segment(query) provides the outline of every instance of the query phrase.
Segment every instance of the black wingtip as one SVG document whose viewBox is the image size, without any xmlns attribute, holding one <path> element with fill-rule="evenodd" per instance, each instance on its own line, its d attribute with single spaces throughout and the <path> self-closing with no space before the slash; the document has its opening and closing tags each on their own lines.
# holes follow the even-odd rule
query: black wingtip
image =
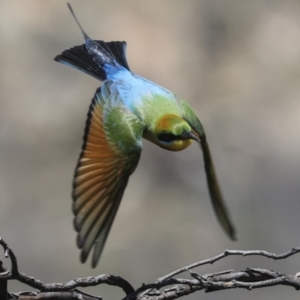
<svg viewBox="0 0 300 300">
<path fill-rule="evenodd" d="M 238 240 L 236 234 L 236 230 L 233 228 L 231 228 L 231 232 L 229 234 L 231 240 L 233 241 L 237 241 Z"/>
<path fill-rule="evenodd" d="M 94 270 L 98 264 L 100 256 L 98 257 L 96 258 L 98 259 L 93 258 L 91 264 L 91 266 Z"/>
<path fill-rule="evenodd" d="M 80 259 L 81 263 L 83 263 L 84 264 L 87 260 L 89 253 L 90 252 L 85 252 L 83 249 L 80 254 Z"/>
</svg>

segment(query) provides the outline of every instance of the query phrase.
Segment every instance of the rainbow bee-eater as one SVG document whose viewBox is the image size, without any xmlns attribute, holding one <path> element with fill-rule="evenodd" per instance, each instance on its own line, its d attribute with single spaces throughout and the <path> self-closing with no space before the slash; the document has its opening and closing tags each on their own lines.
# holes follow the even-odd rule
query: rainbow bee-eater
<svg viewBox="0 0 300 300">
<path fill-rule="evenodd" d="M 205 133 L 202 124 L 188 103 L 170 91 L 132 72 L 129 68 L 126 58 L 126 42 L 106 42 L 99 40 L 92 40 L 85 32 L 78 21 L 70 5 L 68 4 L 70 10 L 82 32 L 86 43 L 64 51 L 59 55 L 55 57 L 55 61 L 71 66 L 92 76 L 101 81 L 102 85 L 97 89 L 89 109 L 84 135 L 84 140 L 81 153 L 75 171 L 72 195 L 73 199 L 74 225 L 77 232 L 77 244 L 81 251 L 81 262 L 85 262 L 93 246 L 92 268 L 97 265 L 110 229 L 116 214 L 129 178 L 136 168 L 141 154 L 143 138 L 166 150 L 175 151 L 183 150 L 194 141 L 200 143 L 203 153 L 204 163 L 210 197 L 217 216 L 221 224 L 231 238 L 235 240 L 235 230 L 230 220 L 218 183 Z"/>
</svg>

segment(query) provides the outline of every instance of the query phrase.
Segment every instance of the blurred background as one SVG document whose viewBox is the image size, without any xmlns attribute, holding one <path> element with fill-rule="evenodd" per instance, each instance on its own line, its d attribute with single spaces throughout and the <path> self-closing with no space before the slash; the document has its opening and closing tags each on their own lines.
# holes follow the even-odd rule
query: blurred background
<svg viewBox="0 0 300 300">
<path fill-rule="evenodd" d="M 75 245 L 75 232 L 72 225 L 71 198 L 71 185 L 73 173 L 80 150 L 88 107 L 99 82 L 91 77 L 53 61 L 54 56 L 66 49 L 83 43 L 83 37 L 67 9 L 65 1 L 12 0 L 0 1 L 0 234 L 16 253 L 20 270 L 45 282 L 65 282 L 76 277 L 93 276 L 106 273 L 124 277 L 135 287 L 155 281 L 159 277 L 185 265 L 217 255 L 227 249 L 262 249 L 277 253 L 285 252 L 300 244 L 300 129 L 300 1 L 282 1 L 180 0 L 122 1 L 70 1 L 87 33 L 95 39 L 128 41 L 128 59 L 131 70 L 173 91 L 188 101 L 196 111 L 206 130 L 220 183 L 238 234 L 238 242 L 231 242 L 220 228 L 209 200 L 201 152 L 196 144 L 181 153 L 167 152 L 145 141 L 139 166 L 131 178 L 108 239 L 98 267 L 91 270 L 90 261 L 83 266 L 79 261 L 79 251 Z M 196 269 L 203 274 L 229 269 L 241 270 L 246 267 L 261 267 L 292 274 L 300 271 L 299 255 L 282 261 L 274 261 L 256 257 L 230 257 L 212 265 Z M 222 293 L 222 299 L 299 299 L 299 292 L 283 286 L 250 291 L 235 290 L 204 295 L 201 291 L 185 299 L 219 299 Z M 122 298 L 125 294 L 116 287 L 101 286 L 84 290 L 110 299 Z M 10 291 L 29 290 L 24 285 L 10 282 Z M 0 251 L 0 260 L 5 258 Z"/>
</svg>

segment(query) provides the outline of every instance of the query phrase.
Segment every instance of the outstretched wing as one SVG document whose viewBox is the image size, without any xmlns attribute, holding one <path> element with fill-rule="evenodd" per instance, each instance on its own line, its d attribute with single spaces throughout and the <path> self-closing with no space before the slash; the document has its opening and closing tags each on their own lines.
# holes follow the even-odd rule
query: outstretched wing
<svg viewBox="0 0 300 300">
<path fill-rule="evenodd" d="M 77 244 L 81 251 L 81 261 L 85 262 L 93 245 L 94 247 L 92 262 L 92 267 L 95 267 L 98 262 L 110 229 L 128 181 L 129 176 L 133 173 L 138 163 L 141 150 L 141 139 L 143 128 L 143 124 L 133 115 L 121 105 L 112 105 L 112 99 L 104 99 L 103 89 L 106 89 L 105 96 L 109 95 L 104 83 L 102 89 L 98 89 L 90 107 L 87 120 L 82 151 L 75 172 L 73 184 L 73 211 L 75 215 L 74 224 L 75 228 L 78 233 L 77 240 Z"/>
<path fill-rule="evenodd" d="M 211 200 L 216 214 L 219 221 L 223 228 L 233 241 L 236 239 L 236 233 L 224 200 L 219 186 L 211 155 L 210 152 L 209 147 L 203 127 L 201 123 L 193 111 L 187 103 L 181 99 L 177 99 L 182 109 L 183 116 L 193 129 L 194 133 L 199 137 L 200 142 L 203 153 L 204 162 L 206 174 L 207 182 Z"/>
</svg>

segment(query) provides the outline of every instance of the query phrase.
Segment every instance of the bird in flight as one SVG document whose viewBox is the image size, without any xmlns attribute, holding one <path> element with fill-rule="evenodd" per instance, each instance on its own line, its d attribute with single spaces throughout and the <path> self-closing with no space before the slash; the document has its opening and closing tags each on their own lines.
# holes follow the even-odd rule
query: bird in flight
<svg viewBox="0 0 300 300">
<path fill-rule="evenodd" d="M 132 72 L 129 67 L 126 58 L 126 42 L 115 41 L 107 42 L 100 40 L 93 40 L 86 34 L 76 17 L 69 2 L 69 8 L 85 39 L 85 44 L 73 47 L 56 56 L 55 61 L 68 65 L 86 73 L 101 81 L 102 85 L 97 89 L 90 106 L 85 127 L 82 150 L 78 160 L 73 181 L 72 199 L 73 197 L 74 226 L 77 233 L 77 244 L 81 251 L 81 262 L 85 262 L 93 247 L 92 267 L 96 267 L 117 211 L 129 178 L 136 168 L 141 154 L 143 138 L 166 150 L 175 151 L 183 150 L 195 141 L 201 145 L 209 193 L 215 212 L 220 223 L 231 239 L 235 240 L 235 231 L 226 208 L 218 183 L 205 133 L 202 124 L 188 103 L 170 91 Z"/>
</svg>

